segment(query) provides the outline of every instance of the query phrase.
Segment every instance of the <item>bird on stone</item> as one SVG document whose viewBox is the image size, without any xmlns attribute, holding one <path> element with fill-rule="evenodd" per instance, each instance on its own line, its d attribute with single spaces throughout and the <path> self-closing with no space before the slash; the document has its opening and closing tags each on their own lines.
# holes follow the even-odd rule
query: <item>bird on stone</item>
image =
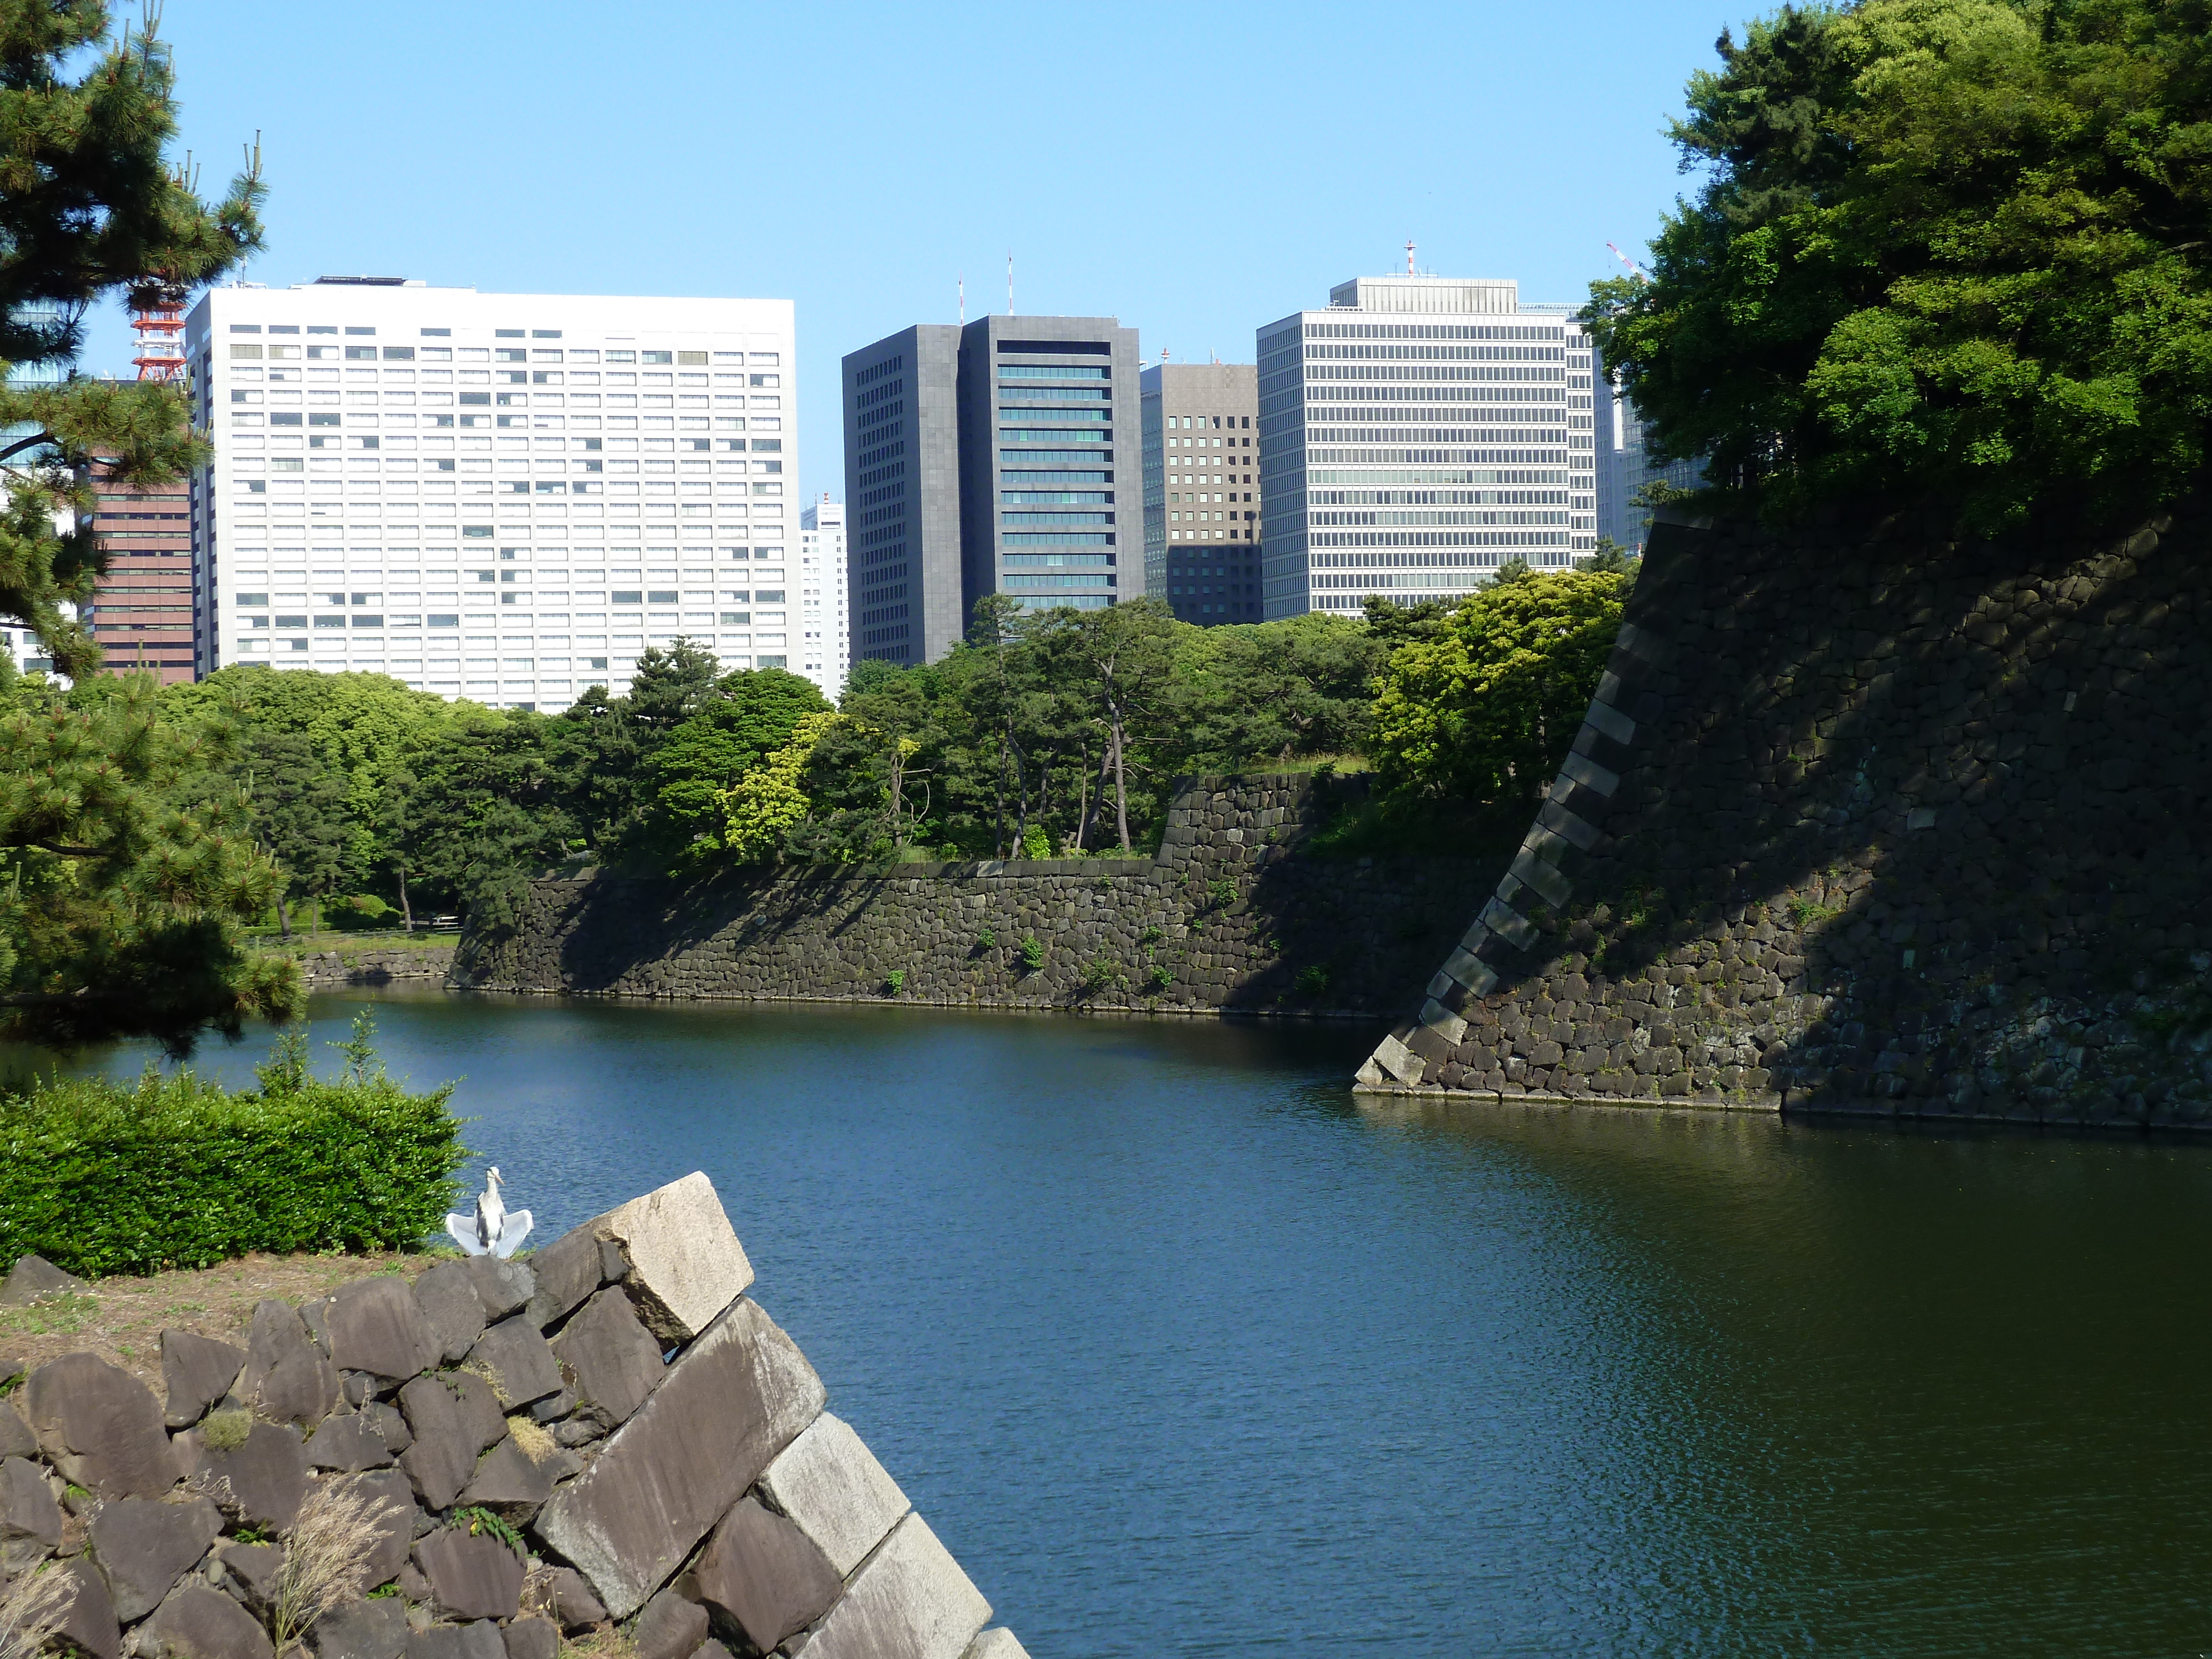
<svg viewBox="0 0 2212 1659">
<path fill-rule="evenodd" d="M 486 1171 L 486 1188 L 477 1199 L 473 1216 L 450 1212 L 446 1218 L 446 1231 L 465 1254 L 471 1255 L 490 1255 L 501 1258 L 511 1257 L 532 1229 L 532 1217 L 528 1210 L 507 1211 L 499 1191 L 504 1182 L 500 1170 L 495 1165 Z"/>
</svg>

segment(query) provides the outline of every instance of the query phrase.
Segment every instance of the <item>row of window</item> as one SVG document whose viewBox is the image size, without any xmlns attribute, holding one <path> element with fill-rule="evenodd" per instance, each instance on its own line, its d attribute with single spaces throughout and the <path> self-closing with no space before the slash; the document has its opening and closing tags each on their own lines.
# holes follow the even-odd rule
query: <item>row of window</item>
<svg viewBox="0 0 2212 1659">
<path fill-rule="evenodd" d="M 351 613 L 345 615 L 276 614 L 273 617 L 255 617 L 241 619 L 249 629 L 283 631 L 382 631 L 418 629 L 458 629 L 463 622 L 459 612 Z M 753 624 L 751 612 L 726 611 L 686 617 L 686 621 L 709 624 L 710 614 L 720 620 L 710 624 L 726 628 L 750 628 Z M 567 625 L 609 623 L 605 613 L 564 613 L 558 618 L 539 617 L 540 623 L 556 621 Z M 614 606 L 638 605 L 641 602 L 638 593 L 615 593 L 611 602 Z M 779 629 L 787 626 L 783 615 L 762 613 L 763 626 Z M 674 605 L 678 602 L 672 596 L 647 596 L 642 603 L 653 605 Z M 1047 578 L 1009 578 L 1010 582 L 1044 583 Z M 1097 584 L 1084 578 L 1090 586 Z"/>
<path fill-rule="evenodd" d="M 394 604 L 421 603 L 420 593 L 380 589 L 326 592 L 321 597 L 327 608 L 381 606 L 388 591 Z M 747 590 L 720 590 L 720 599 L 726 603 L 784 605 L 788 589 L 763 587 Z M 233 604 L 241 610 L 270 609 L 270 590 L 237 592 Z M 714 603 L 715 590 L 683 590 L 683 603 L 703 605 Z M 306 592 L 276 592 L 276 605 L 307 605 L 311 601 Z M 676 590 L 646 589 L 649 603 L 678 603 Z M 578 571 L 574 580 L 604 585 L 608 580 L 606 572 Z M 567 572 L 544 572 L 544 580 L 568 583 L 571 579 Z M 493 583 L 495 573 L 489 571 L 470 572 L 480 584 Z M 616 589 L 615 603 L 638 603 L 635 598 L 625 599 L 621 595 L 629 590 Z M 457 593 L 434 594 L 432 603 L 441 598 L 457 603 Z M 497 572 L 501 581 L 514 581 L 516 572 Z M 616 578 L 638 579 L 634 572 L 617 572 Z M 520 574 L 527 582 L 530 572 Z"/>
<path fill-rule="evenodd" d="M 336 325 L 304 325 L 274 324 L 232 323 L 228 326 L 230 335 L 238 336 L 335 336 L 342 331 Z M 683 364 L 732 362 L 747 362 L 747 353 L 736 350 L 680 349 L 672 350 L 672 361 Z M 666 364 L 672 361 L 672 349 L 653 349 L 635 354 L 638 361 Z M 374 325 L 344 325 L 342 332 L 348 337 L 374 337 L 380 332 Z M 775 366 L 779 362 L 779 352 L 756 350 L 749 355 L 752 364 Z M 422 327 L 417 334 L 419 338 L 451 338 L 452 329 L 445 327 Z M 562 339 L 562 330 L 531 330 L 529 337 L 539 340 Z M 495 339 L 520 339 L 526 337 L 522 330 L 495 329 Z M 561 349 L 534 348 L 534 355 L 559 360 Z M 617 361 L 633 361 L 633 351 L 626 349 L 610 354 Z M 523 348 L 499 348 L 502 356 L 517 356 Z"/>
</svg>

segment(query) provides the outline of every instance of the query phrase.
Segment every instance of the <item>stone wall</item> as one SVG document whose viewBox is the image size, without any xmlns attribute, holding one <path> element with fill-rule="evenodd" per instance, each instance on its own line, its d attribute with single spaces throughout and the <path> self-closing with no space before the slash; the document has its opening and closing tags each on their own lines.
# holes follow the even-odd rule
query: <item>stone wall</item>
<svg viewBox="0 0 2212 1659">
<path fill-rule="evenodd" d="M 1444 936 L 1438 919 L 1466 914 L 1496 878 L 1496 866 L 1474 859 L 1334 860 L 1299 855 L 1299 846 L 1327 813 L 1364 794 L 1364 779 L 1194 780 L 1177 791 L 1158 859 L 902 865 L 880 874 L 779 876 L 689 888 L 591 874 L 534 884 L 520 931 L 506 939 L 466 939 L 453 982 L 482 988 L 688 998 L 898 999 L 933 1004 L 1042 1008 L 1080 1006 L 1328 1014 L 1387 1012 L 1428 969 Z"/>
<path fill-rule="evenodd" d="M 593 1219 L 525 1261 L 447 1260 L 419 1276 L 363 1278 L 303 1307 L 262 1302 L 245 1346 L 171 1330 L 161 1339 L 166 1401 L 122 1370 L 82 1352 L 37 1367 L 0 1404 L 0 1599 L 51 1573 L 63 1590 L 55 1632 L 68 1650 L 109 1658 L 273 1659 L 272 1615 L 286 1586 L 351 1519 L 337 1559 L 360 1563 L 356 1593 L 307 1632 L 318 1659 L 554 1659 L 561 1637 L 623 1622 L 638 1659 L 708 1659 L 803 1650 L 809 1659 L 1021 1659 L 1022 1646 L 1006 1630 L 983 1631 L 990 1607 L 850 1427 L 824 1410 L 824 1387 L 789 1339 L 746 1294 L 753 1273 L 708 1179 L 696 1173 Z M 9 1275 L 17 1295 L 87 1289 L 29 1257 Z M 0 1379 L 22 1370 L 0 1355 Z"/>
<path fill-rule="evenodd" d="M 1360 1073 L 1361 1087 L 2091 1125 L 2204 1127 L 2212 1121 L 2212 913 L 2208 913 L 2208 817 L 2212 807 L 2212 513 L 2201 495 L 2119 543 L 2044 527 L 1992 544 L 1954 539 L 1933 516 L 1893 518 L 1869 534 L 1677 520 L 1659 526 L 1589 719 L 1510 872 L 1429 984 L 1417 1015 L 1395 1027 Z"/>
<path fill-rule="evenodd" d="M 297 956 L 305 981 L 310 989 L 327 989 L 405 981 L 445 982 L 452 969 L 457 949 L 457 941 L 439 945 L 386 948 L 342 946 L 333 950 L 301 951 Z"/>
</svg>

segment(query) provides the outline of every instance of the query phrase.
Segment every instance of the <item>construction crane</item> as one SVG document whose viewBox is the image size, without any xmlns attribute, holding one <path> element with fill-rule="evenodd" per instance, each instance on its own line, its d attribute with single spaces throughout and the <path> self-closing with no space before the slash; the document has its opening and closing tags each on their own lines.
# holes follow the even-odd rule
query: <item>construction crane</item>
<svg viewBox="0 0 2212 1659">
<path fill-rule="evenodd" d="M 1615 245 L 1608 241 L 1606 245 L 1626 266 L 1637 280 L 1649 282 L 1649 277 L 1640 267 Z"/>
</svg>

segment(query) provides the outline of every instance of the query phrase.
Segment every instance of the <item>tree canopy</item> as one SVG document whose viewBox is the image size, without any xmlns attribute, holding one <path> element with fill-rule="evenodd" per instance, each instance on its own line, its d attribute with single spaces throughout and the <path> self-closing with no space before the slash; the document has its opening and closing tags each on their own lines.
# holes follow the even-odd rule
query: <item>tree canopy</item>
<svg viewBox="0 0 2212 1659">
<path fill-rule="evenodd" d="M 1393 791 L 1413 798 L 1482 802 L 1533 800 L 1553 781 L 1579 726 L 1619 630 L 1629 577 L 1622 572 L 1572 571 L 1494 584 L 1459 604 L 1434 635 L 1402 646 L 1389 660 L 1376 701 L 1373 750 L 1377 771 Z"/>
<path fill-rule="evenodd" d="M 181 386 L 38 376 L 5 385 L 15 368 L 73 368 L 86 307 L 103 297 L 151 292 L 173 299 L 227 271 L 260 244 L 258 164 L 252 158 L 218 203 L 202 202 L 170 148 L 177 130 L 171 57 L 149 26 L 110 34 L 110 9 L 98 0 L 0 6 L 0 416 L 5 494 L 0 503 L 0 617 L 34 634 L 58 670 L 82 682 L 100 666 L 99 648 L 77 616 L 106 565 L 93 517 L 94 473 L 135 486 L 172 483 L 204 456 Z M 141 1035 L 181 1050 L 207 1025 L 234 1035 L 249 1012 L 287 1018 L 301 1003 L 292 964 L 246 953 L 239 928 L 266 908 L 283 878 L 256 843 L 240 797 L 200 788 L 198 778 L 229 738 L 213 726 L 186 733 L 162 719 L 151 680 L 84 684 L 65 699 L 43 678 L 18 682 L 10 663 L 0 698 L 0 1035 L 62 1045 Z"/>
<path fill-rule="evenodd" d="M 1722 494 L 1786 514 L 1830 502 L 1932 496 L 1957 501 L 1966 522 L 1990 532 L 2045 507 L 2107 517 L 2140 513 L 2180 493 L 2203 468 L 2212 418 L 2212 0 L 1867 0 L 1855 6 L 1794 5 L 1718 41 L 1720 67 L 1695 74 L 1672 136 L 1701 186 L 1666 218 L 1651 247 L 1650 277 L 1598 283 L 1586 315 L 1656 447 L 1669 458 L 1706 457 L 1708 477 Z"/>
</svg>

